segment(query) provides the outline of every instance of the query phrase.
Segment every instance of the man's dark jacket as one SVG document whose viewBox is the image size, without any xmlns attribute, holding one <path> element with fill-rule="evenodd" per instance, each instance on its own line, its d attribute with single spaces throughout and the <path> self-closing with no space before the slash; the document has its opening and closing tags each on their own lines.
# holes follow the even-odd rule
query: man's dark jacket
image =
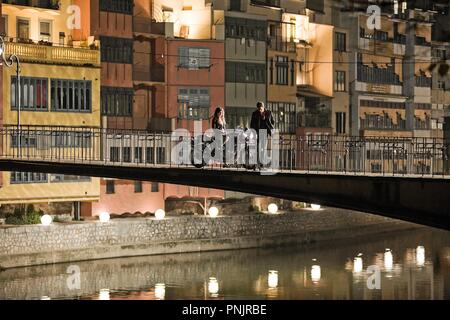
<svg viewBox="0 0 450 320">
<path fill-rule="evenodd" d="M 264 110 L 265 118 L 264 120 L 259 110 L 256 110 L 252 115 L 251 121 L 250 128 L 255 130 L 258 134 L 260 129 L 266 129 L 268 133 L 268 135 L 271 135 L 275 125 L 275 122 L 271 111 L 269 110 Z"/>
</svg>

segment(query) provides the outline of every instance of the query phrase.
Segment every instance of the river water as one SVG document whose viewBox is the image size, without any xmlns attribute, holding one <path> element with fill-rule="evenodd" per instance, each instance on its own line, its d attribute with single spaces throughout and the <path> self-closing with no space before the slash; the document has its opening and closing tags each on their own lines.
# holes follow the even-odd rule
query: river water
<svg viewBox="0 0 450 320">
<path fill-rule="evenodd" d="M 450 233 L 425 227 L 396 233 L 383 233 L 362 239 L 353 239 L 338 241 L 301 246 L 266 249 L 257 249 L 113 259 L 12 269 L 0 272 L 0 299 L 97 299 L 102 300 L 125 299 L 147 300 L 202 299 L 346 299 L 450 299 Z"/>
</svg>

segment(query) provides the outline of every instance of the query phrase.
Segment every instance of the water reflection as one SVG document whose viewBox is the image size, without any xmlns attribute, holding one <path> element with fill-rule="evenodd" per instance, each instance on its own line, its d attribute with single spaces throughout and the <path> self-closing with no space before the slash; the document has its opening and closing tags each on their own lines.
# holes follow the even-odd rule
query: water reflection
<svg viewBox="0 0 450 320">
<path fill-rule="evenodd" d="M 165 292 L 166 288 L 165 284 L 161 283 L 159 283 L 155 285 L 155 298 L 159 300 L 164 300 L 165 298 Z"/>
<path fill-rule="evenodd" d="M 183 299 L 373 299 L 450 299 L 450 233 L 428 229 L 420 229 L 382 237 L 369 237 L 361 241 L 352 240 L 287 248 L 234 251 L 116 259 L 76 263 L 81 269 L 81 287 L 71 291 L 67 286 L 67 264 L 11 269 L 0 273 L 0 299 L 97 299 L 101 300 L 120 299 L 145 299 L 160 300 Z M 366 286 L 370 275 L 366 270 L 374 266 L 380 270 L 380 289 L 371 290 Z"/>
</svg>

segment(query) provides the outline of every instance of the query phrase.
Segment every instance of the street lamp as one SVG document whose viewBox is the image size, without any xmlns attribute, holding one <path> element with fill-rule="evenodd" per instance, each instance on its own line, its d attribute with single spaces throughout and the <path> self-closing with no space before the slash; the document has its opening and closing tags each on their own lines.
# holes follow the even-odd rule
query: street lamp
<svg viewBox="0 0 450 320">
<path fill-rule="evenodd" d="M 18 136 L 17 140 L 18 146 L 18 156 L 21 157 L 21 147 L 22 149 L 21 140 L 21 120 L 20 113 L 21 109 L 20 82 L 20 62 L 19 57 L 15 54 L 11 54 L 7 59 L 6 55 L 5 44 L 4 40 L 2 36 L 0 36 L 0 55 L 1 59 L 0 61 L 0 65 L 5 64 L 5 66 L 10 67 L 16 62 L 16 80 L 17 78 L 16 87 L 16 103 L 18 114 Z"/>
</svg>

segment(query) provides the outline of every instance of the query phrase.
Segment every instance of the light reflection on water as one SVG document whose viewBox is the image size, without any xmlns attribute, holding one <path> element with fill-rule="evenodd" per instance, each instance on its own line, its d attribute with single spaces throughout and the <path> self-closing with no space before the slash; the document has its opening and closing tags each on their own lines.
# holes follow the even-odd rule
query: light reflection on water
<svg viewBox="0 0 450 320">
<path fill-rule="evenodd" d="M 421 229 L 364 238 L 306 246 L 272 249 L 260 249 L 115 259 L 75 263 L 81 270 L 81 286 L 79 290 L 67 289 L 68 264 L 12 269 L 0 273 L 0 299 L 92 299 L 99 300 L 122 299 L 156 300 L 173 299 L 450 299 L 450 232 L 422 228 Z M 369 266 L 378 266 L 381 273 L 381 290 L 371 290 L 366 286 L 369 275 L 366 271 Z"/>
</svg>

